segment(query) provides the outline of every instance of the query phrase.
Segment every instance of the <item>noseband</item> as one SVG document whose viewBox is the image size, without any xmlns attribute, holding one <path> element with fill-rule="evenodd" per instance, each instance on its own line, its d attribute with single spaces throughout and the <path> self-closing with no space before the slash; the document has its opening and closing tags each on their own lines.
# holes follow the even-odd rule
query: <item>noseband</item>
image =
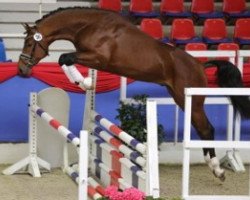
<svg viewBox="0 0 250 200">
<path fill-rule="evenodd" d="M 21 53 L 20 57 L 21 61 L 22 59 L 26 65 L 26 67 L 30 68 L 36 64 L 35 61 L 35 59 L 33 58 L 36 46 L 38 45 L 45 53 L 46 55 L 50 55 L 48 54 L 48 50 L 44 47 L 43 46 L 40 42 L 41 40 L 42 42 L 43 37 L 41 33 L 37 32 L 32 36 L 35 42 L 32 47 L 31 50 L 31 51 L 30 55 L 25 53 Z M 30 38 L 29 36 L 26 40 Z"/>
</svg>

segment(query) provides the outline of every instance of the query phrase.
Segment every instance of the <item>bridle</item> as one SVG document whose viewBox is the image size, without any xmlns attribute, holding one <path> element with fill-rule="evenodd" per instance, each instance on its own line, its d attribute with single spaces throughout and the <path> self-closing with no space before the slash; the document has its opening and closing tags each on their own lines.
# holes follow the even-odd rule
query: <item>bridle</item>
<svg viewBox="0 0 250 200">
<path fill-rule="evenodd" d="M 46 55 L 49 55 L 48 51 L 41 43 L 41 42 L 43 39 L 43 37 L 41 33 L 37 32 L 35 32 L 35 34 L 31 36 L 26 38 L 26 40 L 30 39 L 32 37 L 34 40 L 35 41 L 31 49 L 31 51 L 30 55 L 25 53 L 21 53 L 20 55 L 20 59 L 25 62 L 26 67 L 31 68 L 36 64 L 35 59 L 33 58 L 36 46 L 38 46 L 44 51 Z"/>
</svg>

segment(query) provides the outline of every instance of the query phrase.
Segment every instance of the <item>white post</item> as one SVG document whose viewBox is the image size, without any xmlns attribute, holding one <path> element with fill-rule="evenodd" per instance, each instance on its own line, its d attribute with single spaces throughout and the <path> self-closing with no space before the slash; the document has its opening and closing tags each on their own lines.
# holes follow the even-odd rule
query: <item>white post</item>
<svg viewBox="0 0 250 200">
<path fill-rule="evenodd" d="M 157 198 L 160 196 L 159 181 L 159 167 L 158 162 L 159 164 L 158 153 L 158 149 L 157 118 L 157 112 L 156 101 L 152 101 L 148 100 L 147 103 L 146 107 L 147 125 L 147 168 L 146 189 L 147 195 L 151 195 L 155 198 Z"/>
<path fill-rule="evenodd" d="M 39 5 L 39 18 L 42 18 L 42 0 L 40 0 Z"/>
<path fill-rule="evenodd" d="M 240 137 L 241 127 L 241 114 L 240 116 L 239 112 L 236 112 L 235 119 L 235 127 L 234 131 L 235 133 L 234 138 L 236 141 L 240 141 Z"/>
<path fill-rule="evenodd" d="M 229 104 L 227 110 L 228 114 L 227 112 L 227 140 L 228 140 L 232 141 L 233 139 L 233 131 L 234 117 L 234 113 L 233 115 L 234 110 L 232 104 Z"/>
<path fill-rule="evenodd" d="M 79 163 L 79 172 L 78 195 L 78 200 L 88 200 L 88 158 L 89 154 L 88 137 L 88 131 L 82 131 L 84 130 L 80 131 L 80 144 Z"/>
<path fill-rule="evenodd" d="M 178 142 L 178 131 L 179 117 L 179 109 L 178 105 L 175 105 L 175 123 L 174 128 L 175 126 L 174 131 L 174 144 L 176 145 Z"/>
<path fill-rule="evenodd" d="M 37 123 L 36 114 L 32 112 L 31 107 L 32 106 L 37 104 L 37 94 L 35 93 L 31 93 L 30 96 L 29 116 L 29 140 L 30 142 L 29 149 L 31 160 L 30 159 L 31 164 L 28 166 L 28 170 L 30 174 L 31 174 L 35 177 L 41 177 L 41 176 L 38 164 L 36 161 L 37 155 Z"/>
<path fill-rule="evenodd" d="M 120 100 L 122 101 L 126 99 L 127 95 L 127 78 L 125 77 L 121 77 L 120 80 Z"/>
<path fill-rule="evenodd" d="M 186 145 L 190 142 L 191 136 L 191 110 L 192 96 L 188 95 L 186 95 L 185 98 L 185 103 L 184 122 L 184 137 L 183 146 L 184 150 L 183 155 L 183 174 L 182 193 L 184 200 L 189 194 L 189 182 L 190 164 L 190 149 L 186 148 Z M 188 89 L 185 89 L 185 94 L 187 90 Z"/>
<path fill-rule="evenodd" d="M 91 120 L 90 115 L 91 117 L 91 112 L 94 110 L 95 106 L 95 99 L 96 87 L 97 71 L 93 69 L 89 69 L 89 73 L 88 76 L 91 77 L 92 83 L 92 85 L 93 89 L 89 90 L 86 91 L 85 105 L 84 108 L 83 121 L 82 130 L 86 130 L 90 131 L 91 127 Z"/>
</svg>

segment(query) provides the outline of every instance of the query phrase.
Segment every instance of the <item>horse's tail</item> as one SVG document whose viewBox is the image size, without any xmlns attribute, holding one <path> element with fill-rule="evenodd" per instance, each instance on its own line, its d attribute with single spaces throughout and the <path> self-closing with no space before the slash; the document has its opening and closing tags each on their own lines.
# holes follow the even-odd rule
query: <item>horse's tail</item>
<svg viewBox="0 0 250 200">
<path fill-rule="evenodd" d="M 214 60 L 204 63 L 205 68 L 210 68 L 208 67 L 216 66 L 217 68 L 217 73 L 218 85 L 221 87 L 225 87 L 240 88 L 244 87 L 242 77 L 240 72 L 238 68 L 230 62 L 225 60 Z M 234 108 L 236 108 L 244 118 L 250 118 L 250 100 L 248 96 L 230 96 L 230 98 Z"/>
</svg>

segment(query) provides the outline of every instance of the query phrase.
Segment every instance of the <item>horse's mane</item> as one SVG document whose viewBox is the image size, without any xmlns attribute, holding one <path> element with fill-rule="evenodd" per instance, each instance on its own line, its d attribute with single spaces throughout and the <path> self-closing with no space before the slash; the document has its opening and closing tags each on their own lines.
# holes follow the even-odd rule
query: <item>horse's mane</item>
<svg viewBox="0 0 250 200">
<path fill-rule="evenodd" d="M 92 10 L 102 10 L 98 8 L 86 7 L 74 6 L 76 7 L 71 7 L 59 8 L 50 12 L 42 17 L 42 18 L 34 22 L 36 23 L 36 24 L 49 17 L 50 16 L 54 15 L 55 14 L 63 11 L 73 9 L 71 10 L 78 9 L 83 9 L 87 10 L 85 9 Z M 110 12 L 112 12 L 111 10 Z"/>
</svg>

